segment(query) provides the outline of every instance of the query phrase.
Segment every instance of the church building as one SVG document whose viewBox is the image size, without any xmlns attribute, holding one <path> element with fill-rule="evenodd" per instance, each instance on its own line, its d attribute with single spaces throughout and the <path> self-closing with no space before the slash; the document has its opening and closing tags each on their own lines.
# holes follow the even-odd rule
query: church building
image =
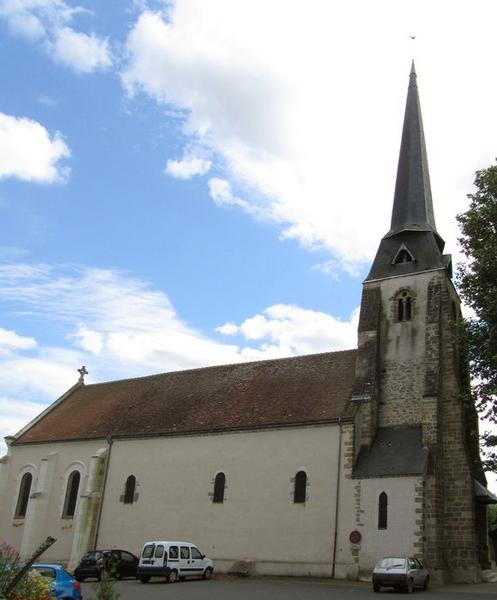
<svg viewBox="0 0 497 600">
<path fill-rule="evenodd" d="M 357 349 L 180 371 L 90 385 L 84 383 L 84 369 L 78 382 L 16 435 L 6 438 L 8 452 L 0 461 L 0 536 L 27 558 L 48 534 L 58 539 L 43 558 L 74 566 L 88 549 L 118 547 L 138 553 L 147 539 L 191 540 L 213 560 L 217 572 L 246 568 L 255 574 L 314 576 L 356 579 L 368 575 L 379 558 L 398 555 L 417 556 L 430 570 L 432 581 L 480 582 L 482 569 L 489 568 L 486 505 L 497 500 L 487 489 L 480 459 L 477 416 L 468 392 L 465 360 L 459 344 L 460 302 L 452 280 L 451 261 L 435 223 L 415 68 L 411 68 L 390 229 L 381 240 L 370 271 L 363 284 Z"/>
</svg>

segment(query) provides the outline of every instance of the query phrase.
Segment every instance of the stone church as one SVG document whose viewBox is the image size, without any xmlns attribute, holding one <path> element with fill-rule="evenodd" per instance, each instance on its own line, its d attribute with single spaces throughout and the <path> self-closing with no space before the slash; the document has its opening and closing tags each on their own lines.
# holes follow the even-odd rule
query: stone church
<svg viewBox="0 0 497 600">
<path fill-rule="evenodd" d="M 9 453 L 0 460 L 0 537 L 28 556 L 48 534 L 58 539 L 43 558 L 75 565 L 87 549 L 116 547 L 138 552 L 145 541 L 153 539 L 185 539 L 196 543 L 214 562 L 217 572 L 227 572 L 242 561 L 256 574 L 305 575 L 354 579 L 366 575 L 383 555 L 415 555 L 430 569 L 432 580 L 480 581 L 482 569 L 489 567 L 486 508 L 497 500 L 488 490 L 480 461 L 476 412 L 469 399 L 464 359 L 458 345 L 459 299 L 451 278 L 451 261 L 435 223 L 415 69 L 411 69 L 390 229 L 383 238 L 363 287 L 357 349 L 165 373 L 146 377 L 86 385 L 83 370 L 77 383 L 16 435 L 6 438 Z"/>
</svg>

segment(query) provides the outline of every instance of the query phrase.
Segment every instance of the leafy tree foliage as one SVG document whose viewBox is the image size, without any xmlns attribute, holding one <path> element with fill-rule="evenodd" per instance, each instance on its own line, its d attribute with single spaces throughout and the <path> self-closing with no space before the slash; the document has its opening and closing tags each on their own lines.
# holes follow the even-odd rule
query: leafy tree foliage
<svg viewBox="0 0 497 600">
<path fill-rule="evenodd" d="M 461 295 L 466 304 L 472 308 L 475 316 L 467 320 L 467 328 L 471 369 L 478 408 L 483 417 L 497 424 L 497 165 L 493 165 L 488 168 L 477 172 L 475 181 L 476 193 L 468 195 L 470 206 L 468 210 L 457 217 L 462 235 L 458 240 L 468 261 L 458 269 L 458 284 Z M 487 450 L 486 466 L 494 471 L 497 466 L 497 435 L 487 431 L 482 437 Z"/>
</svg>

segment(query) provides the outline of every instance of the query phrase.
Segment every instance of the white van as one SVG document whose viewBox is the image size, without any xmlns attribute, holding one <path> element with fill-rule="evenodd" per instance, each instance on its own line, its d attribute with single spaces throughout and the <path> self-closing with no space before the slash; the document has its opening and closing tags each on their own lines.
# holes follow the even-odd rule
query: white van
<svg viewBox="0 0 497 600">
<path fill-rule="evenodd" d="M 144 544 L 140 557 L 137 574 L 142 583 L 147 583 L 151 577 L 165 577 L 169 583 L 173 583 L 182 578 L 199 576 L 209 580 L 213 572 L 213 561 L 208 558 L 194 545 L 188 542 L 170 541 L 149 541 Z"/>
</svg>

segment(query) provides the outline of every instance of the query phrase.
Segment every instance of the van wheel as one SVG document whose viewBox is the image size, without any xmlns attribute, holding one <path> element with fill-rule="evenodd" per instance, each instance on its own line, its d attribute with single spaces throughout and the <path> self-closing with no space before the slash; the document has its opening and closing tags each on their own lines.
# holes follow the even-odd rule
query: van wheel
<svg viewBox="0 0 497 600">
<path fill-rule="evenodd" d="M 373 590 L 375 593 L 379 593 L 381 589 L 381 587 L 379 583 L 373 583 Z"/>
<path fill-rule="evenodd" d="M 148 583 L 150 580 L 150 576 L 144 575 L 143 575 L 139 577 L 139 578 L 142 583 Z"/>
<path fill-rule="evenodd" d="M 413 592 L 413 580 L 411 579 L 409 579 L 406 586 L 406 592 L 410 594 L 411 593 Z"/>
<path fill-rule="evenodd" d="M 169 583 L 173 583 L 177 582 L 178 578 L 178 573 L 176 570 L 172 570 L 167 577 L 168 584 Z"/>
<path fill-rule="evenodd" d="M 429 576 L 427 576 L 424 583 L 423 588 L 423 590 L 427 590 L 428 589 L 429 581 Z"/>
<path fill-rule="evenodd" d="M 203 578 L 207 580 L 211 579 L 212 575 L 212 569 L 210 568 L 208 568 L 204 571 Z"/>
</svg>

